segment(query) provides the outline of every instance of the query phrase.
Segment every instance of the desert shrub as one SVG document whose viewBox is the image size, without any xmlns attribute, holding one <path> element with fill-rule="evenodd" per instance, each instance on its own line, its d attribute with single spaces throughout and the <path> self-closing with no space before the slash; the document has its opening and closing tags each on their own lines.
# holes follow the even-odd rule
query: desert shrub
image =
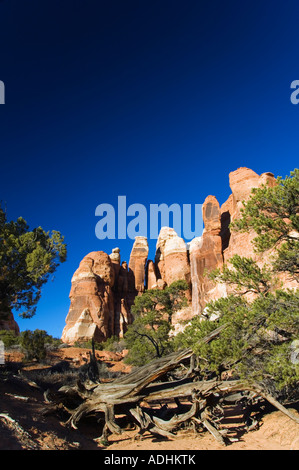
<svg viewBox="0 0 299 470">
<path fill-rule="evenodd" d="M 79 370 L 75 368 L 67 368 L 60 370 L 55 370 L 55 366 L 50 368 L 39 370 L 22 371 L 21 375 L 25 375 L 29 379 L 34 382 L 40 387 L 44 390 L 54 390 L 52 389 L 58 390 L 61 386 L 66 385 L 72 386 L 76 383 L 79 377 Z"/>
<path fill-rule="evenodd" d="M 88 340 L 90 341 L 77 341 L 74 343 L 74 347 L 86 349 L 88 349 L 92 350 L 92 339 Z M 103 346 L 102 345 L 103 343 L 94 342 L 94 348 L 97 350 L 103 350 Z"/>
<path fill-rule="evenodd" d="M 19 344 L 19 337 L 14 334 L 15 333 L 9 330 L 1 330 L 0 333 L 0 340 L 3 341 L 5 348 L 10 348 L 8 347 L 14 346 Z"/>
<path fill-rule="evenodd" d="M 36 359 L 37 361 L 41 361 L 45 360 L 47 354 L 47 350 L 52 347 L 56 348 L 61 342 L 50 335 L 48 335 L 46 331 L 37 329 L 33 331 L 27 330 L 21 333 L 19 342 L 25 354 L 26 359 L 31 360 Z"/>
<path fill-rule="evenodd" d="M 121 352 L 126 346 L 125 341 L 124 339 L 120 339 L 116 336 L 111 336 L 113 337 L 108 338 L 105 342 L 101 343 L 102 350 L 114 352 Z"/>
<path fill-rule="evenodd" d="M 108 366 L 104 362 L 96 361 L 97 362 L 83 364 L 83 365 L 79 367 L 78 372 L 79 378 L 81 381 L 92 380 L 110 379 L 118 377 L 121 373 L 110 371 Z"/>
</svg>

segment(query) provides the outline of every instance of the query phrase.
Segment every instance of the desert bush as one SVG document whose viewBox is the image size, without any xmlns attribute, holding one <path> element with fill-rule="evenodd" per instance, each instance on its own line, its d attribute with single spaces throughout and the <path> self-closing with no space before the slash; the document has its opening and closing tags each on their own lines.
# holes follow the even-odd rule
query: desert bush
<svg viewBox="0 0 299 470">
<path fill-rule="evenodd" d="M 90 341 L 77 341 L 74 343 L 74 347 L 86 349 L 88 349 L 92 350 L 92 339 L 88 340 Z M 103 350 L 103 346 L 102 345 L 103 343 L 94 342 L 94 348 L 97 350 Z"/>
<path fill-rule="evenodd" d="M 22 374 L 24 375 L 44 390 L 48 389 L 53 390 L 53 389 L 58 390 L 61 386 L 65 385 L 69 385 L 71 386 L 75 384 L 79 378 L 79 373 L 78 369 L 74 368 L 75 369 L 69 368 L 59 371 L 55 371 L 52 367 L 47 369 L 37 370 L 23 371 Z"/>
<path fill-rule="evenodd" d="M 26 360 L 31 360 L 36 359 L 37 361 L 41 361 L 45 360 L 48 350 L 55 349 L 61 344 L 60 340 L 52 337 L 51 335 L 48 335 L 46 331 L 37 329 L 33 331 L 27 330 L 23 331 L 20 336 L 19 342 L 25 354 Z"/>
<path fill-rule="evenodd" d="M 14 334 L 15 333 L 9 330 L 1 330 L 0 333 L 0 340 L 3 341 L 5 348 L 9 348 L 12 346 L 18 345 L 19 343 L 19 337 Z"/>
<path fill-rule="evenodd" d="M 116 336 L 113 336 L 109 338 L 104 342 L 102 344 L 101 342 L 102 350 L 114 352 L 122 352 L 125 348 L 126 346 L 125 341 L 124 339 L 120 339 Z"/>
</svg>

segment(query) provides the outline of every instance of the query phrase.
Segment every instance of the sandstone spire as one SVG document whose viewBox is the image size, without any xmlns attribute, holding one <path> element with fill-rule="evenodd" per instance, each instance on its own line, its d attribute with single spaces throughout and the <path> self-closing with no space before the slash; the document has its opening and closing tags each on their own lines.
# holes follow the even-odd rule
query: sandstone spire
<svg viewBox="0 0 299 470">
<path fill-rule="evenodd" d="M 201 314 L 207 301 L 218 297 L 223 294 L 220 286 L 216 286 L 207 276 L 211 271 L 222 266 L 223 262 L 222 249 L 222 240 L 220 235 L 221 227 L 221 213 L 219 203 L 214 196 L 208 196 L 205 200 L 203 206 L 203 211 L 204 231 L 201 237 L 197 237 L 192 240 L 190 244 L 190 261 L 192 289 L 192 315 Z"/>
<path fill-rule="evenodd" d="M 129 269 L 133 274 L 135 282 L 135 288 L 138 293 L 144 292 L 145 284 L 145 268 L 148 256 L 149 249 L 148 245 L 147 238 L 142 236 L 136 236 L 133 246 L 130 257 L 129 265 Z"/>
<path fill-rule="evenodd" d="M 162 227 L 157 241 L 155 261 L 157 277 L 163 280 L 168 286 L 173 282 L 179 280 L 186 280 L 189 284 L 190 280 L 190 267 L 187 254 L 187 249 L 185 241 L 180 237 L 177 234 L 173 228 L 166 227 Z"/>
</svg>

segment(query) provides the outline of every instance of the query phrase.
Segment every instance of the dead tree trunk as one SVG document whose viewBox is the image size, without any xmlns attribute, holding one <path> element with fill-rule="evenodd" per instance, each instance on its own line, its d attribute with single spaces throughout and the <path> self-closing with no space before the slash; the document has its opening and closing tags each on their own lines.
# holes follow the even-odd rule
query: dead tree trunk
<svg viewBox="0 0 299 470">
<path fill-rule="evenodd" d="M 122 430 L 116 421 L 117 414 L 125 414 L 128 421 L 132 421 L 139 426 L 138 436 L 142 436 L 145 431 L 164 436 L 171 437 L 181 423 L 194 419 L 210 432 L 223 446 L 227 441 L 217 429 L 210 412 L 223 396 L 242 391 L 254 392 L 269 402 L 299 424 L 299 418 L 255 384 L 244 383 L 239 380 L 221 381 L 214 380 L 204 381 L 195 381 L 190 371 L 183 380 L 160 382 L 164 375 L 190 359 L 193 354 L 192 349 L 185 349 L 153 361 L 110 383 L 104 383 L 78 382 L 76 387 L 65 386 L 60 389 L 56 401 L 63 404 L 64 400 L 69 402 L 72 397 L 80 398 L 81 404 L 73 410 L 67 409 L 70 414 L 68 422 L 74 429 L 82 417 L 92 413 L 102 413 L 105 422 L 101 438 L 106 442 L 110 433 L 121 433 Z M 156 403 L 165 404 L 179 399 L 186 399 L 190 404 L 190 409 L 186 412 L 173 415 L 170 419 L 166 420 L 161 417 Z M 217 336 L 225 326 L 225 324 L 201 340 L 207 343 Z M 141 402 L 146 402 L 148 406 L 141 406 Z"/>
</svg>

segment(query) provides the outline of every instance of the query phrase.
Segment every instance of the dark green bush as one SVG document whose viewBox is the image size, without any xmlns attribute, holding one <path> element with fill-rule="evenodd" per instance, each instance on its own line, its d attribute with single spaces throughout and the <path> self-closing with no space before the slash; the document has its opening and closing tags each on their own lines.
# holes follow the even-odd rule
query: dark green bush
<svg viewBox="0 0 299 470">
<path fill-rule="evenodd" d="M 19 344 L 19 337 L 15 335 L 16 334 L 12 331 L 8 330 L 1 330 L 0 333 L 0 340 L 3 341 L 5 348 L 10 348 L 8 347 L 14 346 Z"/>
<path fill-rule="evenodd" d="M 49 349 L 58 347 L 61 343 L 61 341 L 52 337 L 51 335 L 48 335 L 46 331 L 37 329 L 33 331 L 27 330 L 22 332 L 20 336 L 19 342 L 25 354 L 27 360 L 31 360 L 36 359 L 37 361 L 41 361 L 45 360 L 47 354 L 47 350 Z"/>
</svg>

